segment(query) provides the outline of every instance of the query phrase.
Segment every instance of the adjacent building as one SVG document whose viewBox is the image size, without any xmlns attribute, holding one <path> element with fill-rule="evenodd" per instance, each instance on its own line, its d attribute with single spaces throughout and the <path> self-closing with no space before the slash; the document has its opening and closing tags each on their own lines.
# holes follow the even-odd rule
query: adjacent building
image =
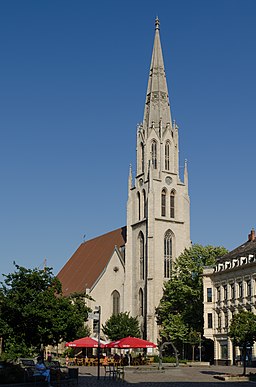
<svg viewBox="0 0 256 387">
<path fill-rule="evenodd" d="M 184 165 L 184 174 L 181 180 L 179 173 L 179 149 L 178 126 L 171 116 L 171 110 L 160 37 L 160 22 L 156 18 L 155 25 L 155 35 L 146 96 L 143 121 L 137 128 L 137 163 L 134 175 L 131 166 L 128 181 L 127 223 L 125 227 L 115 230 L 83 243 L 57 275 L 62 282 L 64 294 L 85 291 L 95 300 L 91 306 L 100 305 L 102 313 L 102 324 L 114 313 L 129 311 L 131 316 L 138 316 L 140 322 L 141 334 L 143 338 L 156 342 L 158 337 L 158 329 L 155 316 L 155 309 L 158 305 L 162 295 L 164 282 L 170 279 L 174 260 L 186 248 L 191 247 L 190 234 L 190 201 L 188 191 L 188 174 L 186 161 Z"/>
<path fill-rule="evenodd" d="M 234 314 L 242 310 L 246 310 L 256 312 L 256 250 L 256 244 L 255 231 L 252 230 L 246 242 L 225 255 L 218 260 L 215 267 L 208 267 L 204 269 L 203 276 L 204 300 L 204 336 L 214 341 L 214 360 L 215 364 L 237 364 L 240 358 L 240 349 L 234 346 L 228 335 L 229 327 L 231 321 Z M 256 347 L 248 348 L 248 360 L 254 363 L 256 359 Z"/>
</svg>

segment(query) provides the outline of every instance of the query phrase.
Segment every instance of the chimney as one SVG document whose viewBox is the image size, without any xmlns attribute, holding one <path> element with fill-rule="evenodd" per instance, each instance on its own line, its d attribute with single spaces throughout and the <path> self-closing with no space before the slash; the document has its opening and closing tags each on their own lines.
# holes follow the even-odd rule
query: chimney
<svg viewBox="0 0 256 387">
<path fill-rule="evenodd" d="M 251 231 L 251 232 L 248 236 L 248 241 L 254 241 L 255 239 L 255 231 L 253 227 Z"/>
</svg>

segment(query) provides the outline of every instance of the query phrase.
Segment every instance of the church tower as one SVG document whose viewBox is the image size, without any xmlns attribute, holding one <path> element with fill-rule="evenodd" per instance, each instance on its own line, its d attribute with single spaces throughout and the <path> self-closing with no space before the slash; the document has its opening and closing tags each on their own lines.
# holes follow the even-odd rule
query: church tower
<svg viewBox="0 0 256 387">
<path fill-rule="evenodd" d="M 183 182 L 179 175 L 178 125 L 171 118 L 171 112 L 159 32 L 160 26 L 158 17 L 155 22 L 155 35 L 147 90 L 143 121 L 137 128 L 137 162 L 135 179 L 133 179 L 131 166 L 128 182 L 127 223 L 127 240 L 125 252 L 124 311 L 130 311 L 132 316 L 138 316 L 144 338 L 157 342 L 158 332 L 155 315 L 155 310 L 162 296 L 164 282 L 171 278 L 173 262 L 183 251 L 191 245 L 190 236 L 190 202 L 188 192 L 188 177 L 187 166 L 185 161 Z"/>
</svg>

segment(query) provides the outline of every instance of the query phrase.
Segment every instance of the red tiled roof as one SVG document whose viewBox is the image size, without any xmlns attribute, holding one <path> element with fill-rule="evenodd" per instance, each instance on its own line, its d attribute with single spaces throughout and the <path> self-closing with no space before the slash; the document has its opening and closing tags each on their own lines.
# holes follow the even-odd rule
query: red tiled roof
<svg viewBox="0 0 256 387">
<path fill-rule="evenodd" d="M 62 284 L 63 295 L 68 295 L 75 292 L 82 292 L 86 290 L 86 288 L 91 288 L 106 266 L 114 250 L 115 246 L 120 247 L 124 245 L 126 241 L 126 227 L 123 227 L 82 243 L 76 251 L 60 271 L 57 276 Z"/>
</svg>

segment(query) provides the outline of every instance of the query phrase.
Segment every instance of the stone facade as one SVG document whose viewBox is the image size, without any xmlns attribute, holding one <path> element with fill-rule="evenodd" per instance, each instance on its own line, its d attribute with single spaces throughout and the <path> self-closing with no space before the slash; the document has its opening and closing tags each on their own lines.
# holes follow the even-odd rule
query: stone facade
<svg viewBox="0 0 256 387">
<path fill-rule="evenodd" d="M 203 276 L 204 302 L 204 336 L 214 341 L 214 360 L 215 364 L 236 364 L 240 356 L 240 352 L 239 348 L 233 346 L 232 342 L 228 336 L 228 331 L 233 315 L 241 310 L 246 310 L 256 312 L 255 304 L 256 300 L 255 292 L 256 288 L 256 242 L 254 229 L 252 231 L 247 242 L 232 251 L 219 259 L 215 267 L 209 267 L 204 269 Z M 255 345 L 248 353 L 250 362 L 256 363 Z"/>
</svg>

